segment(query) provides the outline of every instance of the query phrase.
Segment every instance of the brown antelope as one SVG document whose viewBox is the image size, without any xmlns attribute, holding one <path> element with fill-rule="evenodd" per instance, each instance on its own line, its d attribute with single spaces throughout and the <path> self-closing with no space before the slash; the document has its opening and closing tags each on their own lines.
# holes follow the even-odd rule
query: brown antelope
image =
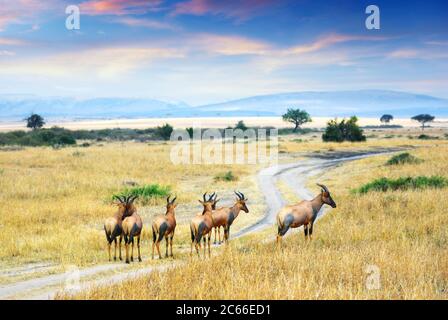
<svg viewBox="0 0 448 320">
<path fill-rule="evenodd" d="M 190 256 L 193 252 L 193 246 L 195 246 L 196 252 L 200 258 L 199 250 L 201 238 L 203 237 L 204 245 L 204 259 L 206 255 L 206 243 L 208 239 L 208 246 L 209 258 L 211 254 L 210 244 L 211 232 L 213 225 L 212 210 L 213 201 L 209 199 L 208 201 L 206 198 L 206 192 L 203 196 L 203 201 L 199 200 L 199 201 L 204 207 L 202 215 L 197 215 L 192 219 L 190 224 L 191 240 L 191 249 Z"/>
<path fill-rule="evenodd" d="M 249 200 L 240 192 L 235 192 L 237 198 L 235 204 L 231 207 L 225 207 L 217 209 L 213 212 L 213 226 L 218 229 L 218 233 L 220 227 L 224 227 L 224 242 L 228 243 L 230 228 L 235 219 L 238 217 L 240 211 L 242 210 L 247 213 L 249 213 L 249 209 L 247 208 L 246 203 Z M 215 242 L 216 240 L 216 233 L 215 235 Z"/>
<path fill-rule="evenodd" d="M 302 201 L 297 204 L 287 206 L 281 209 L 277 215 L 278 232 L 277 239 L 277 244 L 280 244 L 282 238 L 290 228 L 297 228 L 303 225 L 304 229 L 305 239 L 312 240 L 313 225 L 319 211 L 324 204 L 330 205 L 332 208 L 336 208 L 336 204 L 332 198 L 327 187 L 321 184 L 317 184 L 321 189 L 321 193 L 314 198 L 315 199 Z"/>
<path fill-rule="evenodd" d="M 114 256 L 114 260 L 116 260 L 117 246 L 117 237 L 119 237 L 119 259 L 122 260 L 121 250 L 122 234 L 122 222 L 124 218 L 131 214 L 131 210 L 132 204 L 126 203 L 126 197 L 114 196 L 114 200 L 119 200 L 113 203 L 118 206 L 118 209 L 114 216 L 106 219 L 104 223 L 104 228 L 106 236 L 108 243 L 108 247 L 109 261 L 111 261 L 111 245 L 113 241 L 115 245 Z"/>
<path fill-rule="evenodd" d="M 168 257 L 168 245 L 170 245 L 171 251 L 171 257 L 173 257 L 173 239 L 176 226 L 175 209 L 178 205 L 174 203 L 177 197 L 175 197 L 170 202 L 170 195 L 167 199 L 166 211 L 166 215 L 157 216 L 154 220 L 152 226 L 153 239 L 152 252 L 152 259 L 154 259 L 154 248 L 156 247 L 160 260 L 162 257 L 160 251 L 160 243 L 165 236 L 166 243 L 166 253 L 165 257 Z"/>
<path fill-rule="evenodd" d="M 140 251 L 140 238 L 143 225 L 141 217 L 137 213 L 137 211 L 133 203 L 138 196 L 130 196 L 126 199 L 130 206 L 129 213 L 130 213 L 127 217 L 123 219 L 122 226 L 123 237 L 125 242 L 126 256 L 126 264 L 133 260 L 134 238 L 137 238 L 138 260 L 142 262 Z M 131 255 L 129 260 L 129 245 L 132 245 L 131 250 Z"/>
</svg>

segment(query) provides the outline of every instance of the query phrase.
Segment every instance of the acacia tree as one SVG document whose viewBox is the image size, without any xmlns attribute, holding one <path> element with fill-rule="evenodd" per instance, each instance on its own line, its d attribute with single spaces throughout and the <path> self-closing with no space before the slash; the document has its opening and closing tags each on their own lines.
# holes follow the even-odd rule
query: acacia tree
<svg viewBox="0 0 448 320">
<path fill-rule="evenodd" d="M 422 126 L 422 130 L 424 130 L 425 126 L 426 123 L 430 123 L 430 122 L 434 121 L 435 118 L 436 117 L 428 114 L 420 114 L 410 118 L 413 120 L 420 122 Z"/>
<path fill-rule="evenodd" d="M 25 120 L 27 123 L 27 127 L 32 129 L 35 130 L 39 128 L 42 128 L 45 123 L 44 118 L 41 116 L 37 114 L 32 114 L 27 118 Z"/>
<path fill-rule="evenodd" d="M 301 125 L 308 122 L 312 122 L 312 120 L 310 116 L 305 110 L 295 109 L 290 109 L 288 108 L 286 113 L 282 116 L 283 120 L 289 122 L 293 123 L 295 126 L 293 131 L 295 132 L 299 129 Z"/>
<path fill-rule="evenodd" d="M 392 115 L 388 114 L 384 114 L 380 119 L 381 122 L 386 124 L 390 124 L 388 123 L 394 119 L 394 117 Z"/>
</svg>

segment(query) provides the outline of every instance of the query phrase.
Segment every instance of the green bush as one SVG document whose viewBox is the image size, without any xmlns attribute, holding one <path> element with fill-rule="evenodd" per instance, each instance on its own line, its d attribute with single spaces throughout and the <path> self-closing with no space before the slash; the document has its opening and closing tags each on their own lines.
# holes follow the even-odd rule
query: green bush
<svg viewBox="0 0 448 320">
<path fill-rule="evenodd" d="M 406 152 L 405 153 L 401 153 L 390 158 L 386 163 L 386 165 L 390 165 L 409 164 L 417 164 L 422 162 L 423 160 L 420 159 Z"/>
<path fill-rule="evenodd" d="M 353 142 L 366 141 L 366 137 L 367 136 L 363 135 L 363 130 L 357 125 L 358 118 L 354 116 L 348 120 L 344 119 L 340 122 L 337 121 L 337 119 L 331 120 L 328 123 L 322 138 L 324 142 L 338 142 L 349 141 Z"/>
<path fill-rule="evenodd" d="M 156 135 L 164 140 L 169 140 L 173 131 L 173 127 L 167 123 L 163 126 L 160 127 L 160 126 L 156 128 Z"/>
<path fill-rule="evenodd" d="M 76 140 L 70 131 L 60 128 L 56 128 L 44 129 L 38 129 L 31 131 L 26 132 L 24 131 L 15 131 L 4 133 L 0 133 L 0 145 L 10 145 L 33 146 L 40 146 L 67 145 L 71 145 L 76 144 Z"/>
<path fill-rule="evenodd" d="M 216 181 L 225 181 L 227 182 L 239 180 L 238 179 L 236 176 L 235 177 L 232 171 L 228 171 L 228 172 L 221 174 L 215 176 L 214 179 Z"/>
<path fill-rule="evenodd" d="M 389 191 L 403 190 L 414 189 L 437 188 L 443 188 L 448 186 L 448 179 L 440 176 L 433 176 L 429 177 L 421 176 L 416 177 L 403 177 L 396 179 L 391 179 L 383 177 L 367 184 L 366 184 L 359 188 L 354 190 L 355 193 L 365 194 L 371 191 L 380 191 L 384 192 Z"/>
<path fill-rule="evenodd" d="M 138 201 L 143 204 L 147 204 L 159 198 L 164 198 L 168 196 L 171 192 L 171 186 L 165 186 L 157 184 L 150 184 L 148 185 L 140 186 L 129 188 L 127 188 L 121 192 L 112 196 L 112 198 L 115 196 L 139 196 Z"/>
<path fill-rule="evenodd" d="M 427 134 L 422 134 L 417 137 L 417 138 L 423 140 L 435 140 L 439 139 L 438 137 L 426 135 Z"/>
</svg>

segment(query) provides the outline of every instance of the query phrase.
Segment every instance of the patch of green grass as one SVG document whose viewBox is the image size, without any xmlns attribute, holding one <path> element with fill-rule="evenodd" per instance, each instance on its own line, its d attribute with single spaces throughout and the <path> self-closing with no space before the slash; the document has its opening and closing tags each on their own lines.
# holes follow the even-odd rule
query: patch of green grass
<svg viewBox="0 0 448 320">
<path fill-rule="evenodd" d="M 423 160 L 420 159 L 414 156 L 407 152 L 403 153 L 401 153 L 390 158 L 386 163 L 386 165 L 392 165 L 411 164 L 417 164 L 422 162 Z"/>
<path fill-rule="evenodd" d="M 239 179 L 234 175 L 232 171 L 228 171 L 228 172 L 221 174 L 215 176 L 214 179 L 216 181 L 227 181 L 225 182 L 235 181 Z"/>
<path fill-rule="evenodd" d="M 353 190 L 354 193 L 358 193 L 363 194 L 367 193 L 371 191 L 381 191 L 383 192 L 401 190 L 417 189 L 436 188 L 443 188 L 448 186 L 448 181 L 445 177 L 437 176 L 425 177 L 427 176 L 420 176 L 416 177 L 403 177 L 396 179 L 383 178 L 377 179 L 372 182 L 368 183 L 357 189 Z"/>
<path fill-rule="evenodd" d="M 431 136 L 424 134 L 422 134 L 417 137 L 417 138 L 421 140 L 436 140 L 440 138 L 436 136 Z"/>
<path fill-rule="evenodd" d="M 171 186 L 165 186 L 157 184 L 148 184 L 150 185 L 139 186 L 125 189 L 125 190 L 113 196 L 139 196 L 138 201 L 143 204 L 152 203 L 159 198 L 164 198 L 168 196 L 171 192 Z"/>
</svg>

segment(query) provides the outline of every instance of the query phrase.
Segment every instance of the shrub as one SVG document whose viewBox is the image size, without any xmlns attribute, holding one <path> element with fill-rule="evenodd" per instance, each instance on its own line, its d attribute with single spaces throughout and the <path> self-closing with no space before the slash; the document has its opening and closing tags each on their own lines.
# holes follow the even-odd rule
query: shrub
<svg viewBox="0 0 448 320">
<path fill-rule="evenodd" d="M 323 141 L 327 142 L 330 141 L 336 142 L 351 141 L 351 142 L 366 141 L 366 137 L 363 133 L 363 130 L 357 125 L 358 118 L 354 116 L 348 120 L 344 119 L 340 122 L 337 121 L 337 119 L 331 120 L 327 123 L 327 126 L 323 135 L 322 136 Z"/>
<path fill-rule="evenodd" d="M 236 124 L 234 129 L 238 130 L 239 129 L 244 131 L 248 129 L 248 128 L 245 124 L 243 120 L 239 120 L 241 121 L 237 121 L 239 122 Z"/>
<path fill-rule="evenodd" d="M 386 165 L 390 165 L 409 164 L 417 164 L 422 162 L 422 160 L 406 152 L 405 153 L 401 153 L 390 158 L 386 163 Z"/>
<path fill-rule="evenodd" d="M 429 177 L 421 176 L 416 177 L 403 177 L 396 179 L 391 179 L 383 177 L 374 181 L 364 185 L 353 192 L 363 194 L 373 191 L 380 191 L 384 192 L 389 191 L 403 190 L 414 189 L 437 188 L 443 188 L 448 186 L 448 179 L 440 176 L 433 176 Z"/>
<path fill-rule="evenodd" d="M 225 181 L 227 182 L 239 180 L 238 179 L 236 176 L 235 177 L 232 171 L 228 171 L 228 172 L 221 174 L 215 176 L 214 180 L 217 181 Z"/>
<path fill-rule="evenodd" d="M 60 128 L 55 127 L 48 129 L 43 129 L 35 130 L 27 132 L 23 131 L 15 131 L 4 133 L 0 133 L 0 145 L 11 145 L 32 146 L 36 146 L 71 145 L 76 144 L 76 140 L 71 131 Z"/>
<path fill-rule="evenodd" d="M 160 127 L 160 126 L 156 128 L 156 135 L 164 140 L 169 140 L 173 131 L 173 127 L 167 123 L 163 126 Z"/>
<path fill-rule="evenodd" d="M 127 188 L 121 192 L 112 196 L 130 196 L 130 195 L 134 196 L 138 195 L 139 196 L 138 200 L 143 204 L 147 204 L 157 199 L 166 197 L 170 194 L 171 190 L 171 186 L 165 186 L 157 184 L 151 184 L 147 185 L 129 188 Z"/>
<path fill-rule="evenodd" d="M 427 134 L 422 134 L 420 135 L 416 138 L 423 140 L 437 140 L 438 138 L 438 137 L 426 135 Z"/>
</svg>

